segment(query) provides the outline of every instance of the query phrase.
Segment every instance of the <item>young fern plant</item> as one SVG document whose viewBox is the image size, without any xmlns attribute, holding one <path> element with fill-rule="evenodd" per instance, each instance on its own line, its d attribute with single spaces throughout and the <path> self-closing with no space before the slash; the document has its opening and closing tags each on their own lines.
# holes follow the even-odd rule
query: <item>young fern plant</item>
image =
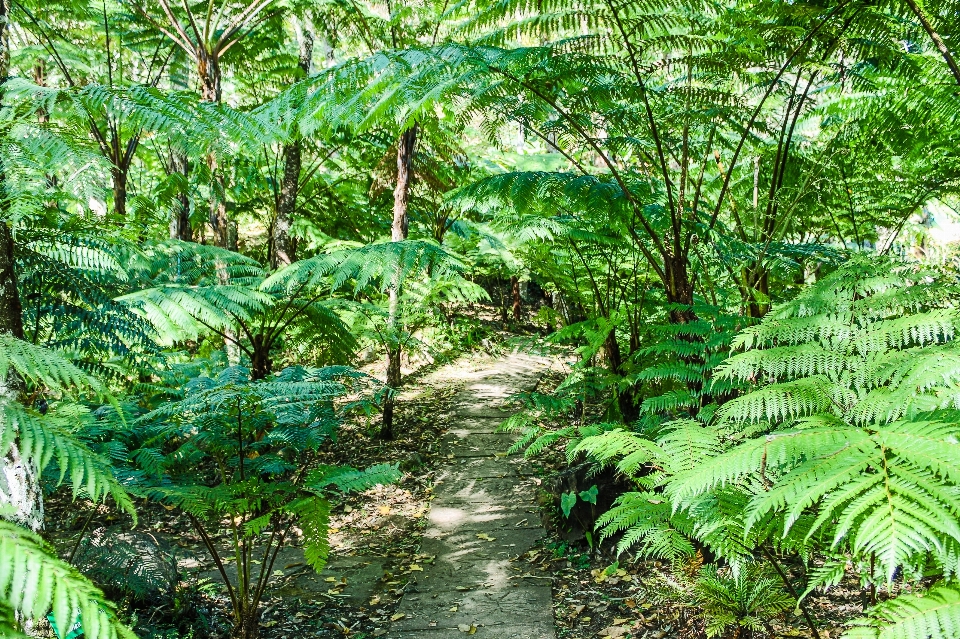
<svg viewBox="0 0 960 639">
<path fill-rule="evenodd" d="M 735 571 L 729 569 L 721 570 L 712 564 L 701 568 L 694 586 L 694 602 L 701 607 L 705 623 L 705 630 L 708 638 L 751 639 L 758 634 L 765 634 L 770 637 L 775 636 L 770 620 L 795 607 L 795 601 L 783 591 L 781 583 L 759 564 L 748 564 Z"/>
<path fill-rule="evenodd" d="M 884 258 L 855 258 L 740 334 L 731 345 L 739 351 L 714 371 L 714 377 L 751 385 L 751 390 L 722 404 L 711 422 L 695 431 L 680 424 L 685 439 L 706 443 L 683 450 L 668 447 L 664 436 L 649 439 L 619 431 L 583 441 L 578 449 L 616 463 L 626 473 L 653 467 L 652 492 L 626 495 L 603 522 L 605 535 L 625 530 L 625 540 L 642 541 L 666 529 L 676 530 L 719 555 L 738 560 L 759 552 L 773 563 L 776 552 L 791 553 L 807 559 L 818 553 L 847 555 L 859 566 L 876 566 L 876 573 L 863 575 L 871 583 L 889 582 L 901 573 L 907 578 L 941 575 L 949 592 L 960 565 L 960 500 L 956 498 L 960 473 L 960 351 L 955 337 L 960 315 L 954 307 L 956 281 L 948 274 Z M 941 607 L 931 614 L 948 616 L 915 632 L 890 630 L 890 637 L 948 637 L 960 623 L 959 610 Z M 814 572 L 809 589 L 837 584 L 844 572 L 830 568 Z M 893 604 L 873 617 L 873 624 L 901 623 L 902 609 Z M 644 502 L 664 505 L 655 521 Z"/>
<path fill-rule="evenodd" d="M 302 531 L 306 562 L 320 572 L 330 552 L 327 537 L 331 495 L 355 491 L 394 481 L 399 476 L 395 465 L 377 465 L 364 470 L 316 464 L 318 449 L 334 437 L 343 413 L 334 403 L 364 381 L 362 375 L 342 366 L 313 369 L 289 367 L 263 380 L 253 380 L 249 369 L 235 365 L 212 377 L 197 376 L 173 392 L 175 397 L 137 420 L 148 431 L 143 445 L 133 454 L 137 464 L 154 479 L 144 490 L 150 497 L 182 511 L 203 541 L 224 582 L 233 608 L 233 637 L 255 639 L 259 632 L 260 603 L 273 575 L 274 562 L 283 546 L 294 542 L 294 525 Z"/>
</svg>

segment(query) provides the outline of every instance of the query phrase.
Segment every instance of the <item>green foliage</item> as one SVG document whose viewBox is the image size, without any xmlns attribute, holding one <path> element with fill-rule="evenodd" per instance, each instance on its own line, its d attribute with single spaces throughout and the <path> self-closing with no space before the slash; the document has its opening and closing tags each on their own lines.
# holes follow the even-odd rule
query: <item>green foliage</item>
<svg viewBox="0 0 960 639">
<path fill-rule="evenodd" d="M 320 447 L 334 438 L 344 410 L 337 403 L 349 392 L 361 392 L 368 379 L 347 367 L 312 369 L 289 367 L 262 380 L 252 379 L 249 369 L 231 366 L 210 377 L 203 375 L 191 378 L 180 387 L 168 390 L 174 398 L 136 419 L 144 432 L 141 445 L 133 455 L 148 479 L 142 490 L 153 499 L 183 510 L 203 539 L 229 591 L 238 629 L 255 613 L 273 574 L 273 564 L 279 548 L 288 543 L 290 526 L 296 522 L 304 534 L 304 548 L 308 563 L 318 571 L 324 567 L 329 553 L 328 534 L 331 496 L 397 480 L 399 473 L 395 465 L 378 465 L 362 471 L 344 467 L 315 465 Z M 232 531 L 232 544 L 226 553 L 238 566 L 235 578 L 223 570 L 223 549 L 210 540 L 226 518 Z M 252 562 L 255 550 L 265 558 L 257 569 Z"/>
<path fill-rule="evenodd" d="M 854 621 L 851 628 L 843 637 L 850 639 L 914 639 L 920 637 L 948 637 L 956 635 L 960 626 L 960 590 L 954 585 L 939 584 L 924 593 L 905 594 L 876 606 L 870 610 L 868 616 Z"/>
<path fill-rule="evenodd" d="M 101 591 L 69 564 L 59 559 L 40 537 L 17 525 L 0 519 L 0 555 L 5 559 L 0 564 L 0 597 L 6 609 L 14 611 L 27 620 L 40 620 L 51 610 L 59 628 L 69 628 L 78 611 L 82 621 L 85 635 L 91 639 L 132 639 L 136 636 L 117 619 L 113 606 L 105 600 Z M 8 620 L 6 627 L 0 625 L 5 631 L 12 626 Z"/>
<path fill-rule="evenodd" d="M 625 494 L 599 522 L 607 536 L 623 532 L 620 549 L 636 545 L 642 554 L 672 558 L 693 552 L 688 538 L 709 546 L 716 554 L 741 561 L 745 552 L 769 546 L 806 557 L 817 551 L 848 554 L 856 560 L 875 562 L 888 581 L 901 568 L 914 575 L 934 569 L 948 576 L 957 572 L 953 549 L 960 541 L 956 527 L 957 425 L 960 421 L 954 388 L 959 371 L 954 362 L 956 316 L 951 303 L 955 285 L 950 275 L 887 259 L 854 259 L 769 313 L 758 325 L 748 328 L 732 342 L 740 351 L 714 369 L 714 377 L 752 386 L 752 390 L 726 400 L 707 425 L 693 420 L 668 423 L 643 435 L 616 430 L 583 440 L 575 449 L 636 478 L 645 491 Z M 836 563 L 827 563 L 812 580 L 809 590 L 837 582 Z"/>
<path fill-rule="evenodd" d="M 776 578 L 769 576 L 759 565 L 749 564 L 732 573 L 729 569 L 721 570 L 712 565 L 702 567 L 694 587 L 694 601 L 702 607 L 707 637 L 740 636 L 742 632 L 768 632 L 772 636 L 770 620 L 793 608 L 795 601 L 783 591 Z"/>
<path fill-rule="evenodd" d="M 511 277 L 544 291 L 538 321 L 580 359 L 558 389 L 524 394 L 524 410 L 503 425 L 529 457 L 563 446 L 569 458 L 612 467 L 634 484 L 601 519 L 602 534 L 647 555 L 676 560 L 703 546 L 744 573 L 756 554 L 791 556 L 812 565 L 806 591 L 834 583 L 849 558 L 870 584 L 924 574 L 952 579 L 960 569 L 957 433 L 960 409 L 955 276 L 947 270 L 862 257 L 869 252 L 955 259 L 935 238 L 960 190 L 954 3 L 669 2 L 665 0 L 475 0 L 453 3 L 282 2 L 158 3 L 22 2 L 1 7 L 0 222 L 11 238 L 2 248 L 5 305 L 0 342 L 0 379 L 16 370 L 25 388 L 1 404 L 0 451 L 17 446 L 51 483 L 69 483 L 75 497 L 132 508 L 117 476 L 210 528 L 218 519 L 234 521 L 242 555 L 265 535 L 294 520 L 304 532 L 311 566 L 323 565 L 331 499 L 395 477 L 396 469 L 316 466 L 318 447 L 332 438 L 344 411 L 384 388 L 340 366 L 378 350 L 433 353 L 471 343 L 508 316 Z M 400 184 L 397 136 L 415 126 L 418 136 L 408 188 Z M 266 580 L 255 584 L 239 569 L 234 601 L 258 601 Z M 862 627 L 894 629 L 908 612 L 893 604 Z M 410 225 L 406 241 L 388 242 L 395 205 Z M 585 491 L 564 495 L 563 507 L 599 499 Z M 289 232 L 288 266 L 277 251 L 279 232 Z M 929 625 L 906 633 L 952 633 L 954 627 Z M 0 601 L 0 624 L 14 626 L 11 608 Z"/>
</svg>

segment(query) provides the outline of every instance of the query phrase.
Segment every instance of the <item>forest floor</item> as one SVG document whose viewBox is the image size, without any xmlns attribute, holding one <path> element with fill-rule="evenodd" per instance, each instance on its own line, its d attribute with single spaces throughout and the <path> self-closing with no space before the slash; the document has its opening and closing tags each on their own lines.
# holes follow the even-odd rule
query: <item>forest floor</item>
<svg viewBox="0 0 960 639">
<path fill-rule="evenodd" d="M 376 418 L 358 418 L 345 425 L 321 461 L 363 467 L 378 463 L 398 463 L 404 472 L 400 482 L 349 496 L 335 504 L 331 518 L 331 561 L 319 576 L 304 563 L 302 550 L 294 544 L 282 551 L 275 565 L 261 621 L 263 639 L 322 637 L 451 639 L 462 634 L 515 639 L 548 639 L 704 637 L 702 618 L 689 602 L 697 561 L 681 566 L 616 556 L 610 543 L 590 550 L 581 532 L 556 516 L 556 476 L 568 470 L 561 442 L 531 460 L 505 455 L 513 436 L 494 432 L 507 413 L 499 409 L 505 397 L 522 390 L 551 390 L 565 376 L 563 359 L 532 338 L 512 338 L 445 363 L 427 367 L 408 377 L 399 398 L 397 439 L 387 442 L 376 439 Z M 140 532 L 130 533 L 130 522 L 104 511 L 90 512 L 64 501 L 50 500 L 48 533 L 65 555 L 75 552 L 78 531 L 88 523 L 86 539 L 138 535 L 165 558 L 174 557 L 181 577 L 172 576 L 174 595 L 136 599 L 134 592 L 107 592 L 130 612 L 139 636 L 171 639 L 228 636 L 227 599 L 217 571 L 185 518 L 152 503 L 138 504 Z M 862 588 L 846 582 L 826 596 L 808 599 L 824 639 L 839 637 L 843 621 L 860 615 Z M 778 637 L 811 636 L 799 614 L 773 623 Z"/>
</svg>

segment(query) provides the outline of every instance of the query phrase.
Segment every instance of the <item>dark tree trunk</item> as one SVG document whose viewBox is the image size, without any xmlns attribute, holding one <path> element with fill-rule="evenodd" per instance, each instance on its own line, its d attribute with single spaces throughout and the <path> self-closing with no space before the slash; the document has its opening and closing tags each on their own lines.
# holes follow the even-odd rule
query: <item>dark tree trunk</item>
<svg viewBox="0 0 960 639">
<path fill-rule="evenodd" d="M 233 629 L 232 635 L 233 639 L 258 639 L 260 635 L 260 623 L 261 613 L 258 609 L 253 611 L 245 610 L 242 617 Z"/>
<path fill-rule="evenodd" d="M 521 319 L 521 301 L 519 284 L 519 280 L 517 276 L 511 276 L 512 311 L 514 322 L 519 322 Z"/>
<path fill-rule="evenodd" d="M 664 269 L 666 274 L 665 291 L 667 299 L 670 303 L 680 306 L 670 311 L 670 322 L 677 324 L 684 324 L 697 320 L 696 316 L 692 309 L 693 301 L 693 286 L 688 269 L 689 264 L 686 255 L 665 260 Z"/>
<path fill-rule="evenodd" d="M 128 177 L 128 172 L 116 164 L 117 160 L 114 160 L 115 164 L 111 169 L 114 207 L 114 213 L 117 223 L 122 223 L 126 218 L 127 185 Z"/>
<path fill-rule="evenodd" d="M 616 375 L 623 375 L 623 358 L 621 348 L 616 336 L 616 329 L 611 329 L 604 342 L 604 353 L 610 372 Z M 615 390 L 617 406 L 624 421 L 629 422 L 636 420 L 639 415 L 635 402 L 634 394 L 630 389 L 626 388 L 622 390 Z"/>
<path fill-rule="evenodd" d="M 255 334 L 251 343 L 251 379 L 254 381 L 262 380 L 271 374 L 272 370 L 273 362 L 270 356 L 270 346 L 266 343 L 262 334 Z"/>
<path fill-rule="evenodd" d="M 296 262 L 296 239 L 290 235 L 290 231 L 296 210 L 302 161 L 302 151 L 300 138 L 296 136 L 283 147 L 284 171 L 277 207 L 277 211 L 271 234 L 270 265 L 273 269 Z M 299 59 L 298 66 L 304 78 L 311 74 L 314 43 L 314 35 L 312 26 L 308 20 L 296 20 L 296 28 L 299 45 Z"/>
<path fill-rule="evenodd" d="M 2 220 L 0 224 L 0 334 L 10 334 L 19 339 L 24 339 L 24 331 L 22 319 L 22 309 L 18 287 L 18 281 L 15 264 L 15 249 L 12 231 L 6 221 Z M 0 180 L 4 181 L 3 188 L 5 185 L 5 174 L 0 174 Z M 5 201 L 2 208 L 6 214 L 8 207 Z M 2 197 L 6 198 L 5 187 L 3 189 Z"/>
<path fill-rule="evenodd" d="M 392 229 L 392 241 L 399 242 L 407 239 L 409 222 L 408 213 L 409 193 L 412 176 L 412 167 L 417 137 L 417 124 L 403 132 L 398 143 L 397 158 L 397 179 L 395 188 Z M 400 292 L 402 285 L 402 275 L 399 264 L 389 290 L 389 301 L 388 336 L 386 383 L 391 389 L 398 389 L 402 381 L 400 362 L 402 351 L 400 341 Z M 385 439 L 392 439 L 394 435 L 394 409 L 395 399 L 392 393 L 384 400 L 383 422 L 380 436 Z"/>
<path fill-rule="evenodd" d="M 171 211 L 170 232 L 170 238 L 189 242 L 193 240 L 190 218 L 190 207 L 189 176 L 190 170 L 189 159 L 186 154 L 178 150 L 171 152 L 168 171 L 170 175 L 179 175 L 182 180 L 173 210 Z"/>
</svg>

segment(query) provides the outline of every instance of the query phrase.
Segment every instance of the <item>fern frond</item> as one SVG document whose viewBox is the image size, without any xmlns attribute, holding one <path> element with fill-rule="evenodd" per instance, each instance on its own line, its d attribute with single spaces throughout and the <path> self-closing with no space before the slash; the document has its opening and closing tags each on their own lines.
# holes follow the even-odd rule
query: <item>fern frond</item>
<svg viewBox="0 0 960 639">
<path fill-rule="evenodd" d="M 35 620 L 40 619 L 52 610 L 58 628 L 69 628 L 77 614 L 80 618 L 85 636 L 91 639 L 135 639 L 135 635 L 117 619 L 114 607 L 105 598 L 102 592 L 72 566 L 57 558 L 40 537 L 23 528 L 0 518 L 0 598 L 26 619 Z"/>
<path fill-rule="evenodd" d="M 342 493 L 361 492 L 377 485 L 394 483 L 398 480 L 401 474 L 396 464 L 378 464 L 361 470 L 340 466 L 320 466 L 309 474 L 306 484 L 310 489 L 320 491 L 332 487 Z"/>
<path fill-rule="evenodd" d="M 960 634 L 960 588 L 952 584 L 941 584 L 922 594 L 902 594 L 871 609 L 868 616 L 851 622 L 852 628 L 842 636 L 847 639 L 917 639 L 923 637 L 952 637 Z"/>
<path fill-rule="evenodd" d="M 81 494 L 95 502 L 105 501 L 108 496 L 113 498 L 119 508 L 132 516 L 136 522 L 136 512 L 131 499 L 126 491 L 115 478 L 109 461 L 96 454 L 72 435 L 67 426 L 71 418 L 68 411 L 59 417 L 56 410 L 44 417 L 14 402 L 0 400 L 0 417 L 7 426 L 0 434 L 0 450 L 5 451 L 16 441 L 22 455 L 34 461 L 42 471 L 55 462 L 59 472 L 58 484 L 68 480 L 72 487 L 75 498 Z M 72 421 L 76 420 L 77 415 L 72 415 Z"/>
<path fill-rule="evenodd" d="M 286 510 L 297 516 L 304 535 L 304 555 L 307 563 L 319 573 L 326 565 L 330 550 L 328 533 L 329 529 L 330 505 L 327 499 L 315 496 L 298 499 L 287 505 Z"/>
</svg>

